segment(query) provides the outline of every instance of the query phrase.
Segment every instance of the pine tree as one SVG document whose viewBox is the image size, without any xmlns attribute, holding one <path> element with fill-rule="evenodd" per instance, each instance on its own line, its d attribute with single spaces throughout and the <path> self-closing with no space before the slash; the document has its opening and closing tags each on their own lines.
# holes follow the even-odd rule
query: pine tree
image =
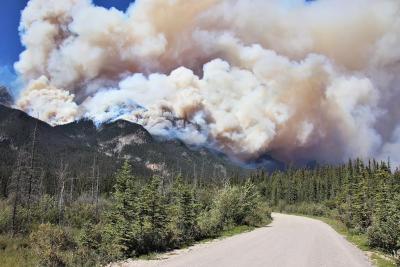
<svg viewBox="0 0 400 267">
<path fill-rule="evenodd" d="M 196 228 L 197 206 L 193 190 L 190 186 L 184 183 L 181 176 L 179 176 L 175 179 L 172 191 L 172 204 L 170 208 L 171 213 L 173 222 L 175 226 L 177 233 L 177 243 L 183 243 L 188 244 L 192 242 L 196 237 Z"/>
<path fill-rule="evenodd" d="M 161 194 L 160 189 L 161 181 L 159 177 L 153 177 L 149 183 L 143 188 L 140 194 L 139 205 L 139 213 L 141 217 L 142 225 L 141 239 L 144 241 L 139 251 L 141 253 L 146 253 L 165 249 L 168 244 L 166 244 L 167 228 L 168 221 L 167 212 L 167 206 L 165 196 Z"/>
<path fill-rule="evenodd" d="M 105 239 L 108 244 L 111 256 L 115 258 L 118 258 L 122 256 L 132 256 L 135 252 L 137 244 L 134 230 L 137 217 L 137 188 L 135 183 L 135 179 L 132 175 L 132 171 L 131 166 L 128 161 L 125 161 L 122 167 L 116 175 L 116 183 L 114 187 L 113 200 L 113 205 L 110 212 L 107 215 L 107 221 L 105 229 Z"/>
<path fill-rule="evenodd" d="M 372 207 L 370 205 L 370 197 L 369 192 L 368 181 L 364 177 L 360 176 L 358 185 L 356 190 L 354 190 L 354 196 L 352 197 L 353 207 L 353 218 L 352 226 L 357 228 L 360 230 L 365 231 L 370 225 L 372 220 L 372 216 L 371 211 Z"/>
</svg>

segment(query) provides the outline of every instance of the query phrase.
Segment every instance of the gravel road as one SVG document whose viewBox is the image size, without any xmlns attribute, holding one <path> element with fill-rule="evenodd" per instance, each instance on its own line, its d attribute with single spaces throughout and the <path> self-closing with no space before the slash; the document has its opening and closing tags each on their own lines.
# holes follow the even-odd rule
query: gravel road
<svg viewBox="0 0 400 267">
<path fill-rule="evenodd" d="M 266 227 L 257 229 L 253 231 L 228 238 L 194 246 L 187 249 L 178 250 L 162 255 L 162 259 L 154 261 L 134 261 L 118 264 L 114 266 L 133 267 L 207 267 L 304 267 L 357 267 L 372 266 L 366 255 L 347 241 L 326 224 L 320 221 L 308 218 L 273 213 L 274 222 Z"/>
</svg>

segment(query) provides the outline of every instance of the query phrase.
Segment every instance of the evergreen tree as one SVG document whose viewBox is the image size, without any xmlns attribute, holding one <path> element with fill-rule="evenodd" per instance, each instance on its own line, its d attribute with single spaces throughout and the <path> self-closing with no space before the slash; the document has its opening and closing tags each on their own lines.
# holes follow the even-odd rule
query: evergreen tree
<svg viewBox="0 0 400 267">
<path fill-rule="evenodd" d="M 135 178 L 133 176 L 131 166 L 128 161 L 125 161 L 122 167 L 116 175 L 116 183 L 114 187 L 114 191 L 112 196 L 113 200 L 113 205 L 110 212 L 107 215 L 107 219 L 105 229 L 105 240 L 111 257 L 118 258 L 124 256 L 132 256 L 135 252 L 137 244 L 134 230 L 137 217 L 137 190 Z"/>
<path fill-rule="evenodd" d="M 177 238 L 177 243 L 184 243 L 188 244 L 192 242 L 197 236 L 196 230 L 197 205 L 194 192 L 192 188 L 188 185 L 184 183 L 181 176 L 178 176 L 175 181 L 172 192 L 172 204 L 170 208 L 172 216 L 172 220 L 175 225 Z"/>
<path fill-rule="evenodd" d="M 141 253 L 148 253 L 152 251 L 157 251 L 161 250 L 167 246 L 166 242 L 168 218 L 167 213 L 167 206 L 165 198 L 160 189 L 161 181 L 159 177 L 153 177 L 149 183 L 142 189 L 140 195 L 138 212 L 141 221 L 140 232 L 142 243 L 138 250 Z"/>
</svg>

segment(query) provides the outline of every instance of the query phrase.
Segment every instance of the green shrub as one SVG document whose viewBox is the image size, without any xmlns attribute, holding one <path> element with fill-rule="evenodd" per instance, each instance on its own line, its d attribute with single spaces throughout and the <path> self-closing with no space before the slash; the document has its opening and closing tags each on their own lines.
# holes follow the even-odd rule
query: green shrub
<svg viewBox="0 0 400 267">
<path fill-rule="evenodd" d="M 6 201 L 0 200 L 0 233 L 6 233 L 10 230 L 11 224 L 11 214 L 12 216 L 11 208 Z"/>
<path fill-rule="evenodd" d="M 317 203 L 302 203 L 291 205 L 285 205 L 284 203 L 280 202 L 278 207 L 276 208 L 281 212 L 293 213 L 296 214 L 296 213 L 301 214 L 313 216 L 321 216 L 319 217 L 326 216 L 330 216 L 331 212 L 325 205 Z"/>
<path fill-rule="evenodd" d="M 22 266 L 26 267 L 33 266 L 38 266 L 37 258 L 33 254 L 28 242 L 27 238 L 21 237 L 15 237 L 13 238 L 9 235 L 0 235 L 0 266 L 5 267 L 9 267 Z"/>
<path fill-rule="evenodd" d="M 59 210 L 57 204 L 57 203 L 54 197 L 47 195 L 45 195 L 39 199 L 38 203 L 36 203 L 32 210 L 32 214 L 35 221 L 42 224 L 44 223 L 48 223 L 55 224 L 58 222 L 59 218 Z"/>
<path fill-rule="evenodd" d="M 399 249 L 400 251 L 400 194 L 396 194 L 393 199 L 385 203 L 385 208 L 376 213 L 376 215 L 371 227 L 368 230 L 368 240 L 371 247 L 379 248 L 395 255 Z"/>
<path fill-rule="evenodd" d="M 240 192 L 238 187 L 234 186 L 227 186 L 220 190 L 214 200 L 213 203 L 211 215 L 213 216 L 218 224 L 217 226 L 221 229 L 226 229 L 234 226 L 238 224 L 243 220 L 243 216 L 241 208 L 240 197 Z"/>
<path fill-rule="evenodd" d="M 32 248 L 40 260 L 40 263 L 46 266 L 66 266 L 70 258 L 70 252 L 76 249 L 76 245 L 70 234 L 61 227 L 49 224 L 41 224 L 35 232 L 31 233 L 30 238 L 30 243 L 32 244 Z"/>
<path fill-rule="evenodd" d="M 400 249 L 399 243 L 400 239 L 400 232 L 397 226 L 397 230 L 395 225 L 388 223 L 381 223 L 379 224 L 375 224 L 369 228 L 367 232 L 369 245 L 372 247 L 379 248 L 385 251 L 393 254 Z"/>
<path fill-rule="evenodd" d="M 94 204 L 88 203 L 79 202 L 75 202 L 65 208 L 65 221 L 68 222 L 69 226 L 77 228 L 83 228 L 85 224 L 89 223 L 94 221 L 96 217 L 96 207 Z"/>
<path fill-rule="evenodd" d="M 198 223 L 202 236 L 213 237 L 218 235 L 222 230 L 226 230 L 239 225 L 260 226 L 271 220 L 271 212 L 266 203 L 262 201 L 256 187 L 251 182 L 246 182 L 246 184 L 241 186 L 226 186 L 217 193 L 213 200 L 210 210 L 202 211 L 198 219 Z"/>
<path fill-rule="evenodd" d="M 235 209 L 239 209 L 239 216 L 240 220 L 237 221 L 237 225 L 243 225 L 243 224 L 251 226 L 260 226 L 271 220 L 271 211 L 268 207 L 267 203 L 262 200 L 260 195 L 255 185 L 251 182 L 247 181 L 245 185 L 244 185 L 239 188 L 240 194 L 240 201 L 239 206 Z"/>
<path fill-rule="evenodd" d="M 206 211 L 202 211 L 199 215 L 197 219 L 198 226 L 199 228 L 199 232 L 200 238 L 204 238 L 215 237 L 219 235 L 222 230 L 221 225 L 221 220 L 219 212 L 215 209 L 213 209 Z"/>
<path fill-rule="evenodd" d="M 397 266 L 400 266 L 400 249 L 398 250 L 397 250 L 394 257 L 395 257 L 395 261 Z M 400 241 L 398 244 L 399 248 L 400 246 Z"/>
<path fill-rule="evenodd" d="M 272 220 L 271 214 L 271 210 L 267 204 L 268 203 L 259 202 L 249 211 L 251 211 L 245 218 L 244 222 L 246 225 L 253 226 L 262 226 L 268 223 Z"/>
</svg>

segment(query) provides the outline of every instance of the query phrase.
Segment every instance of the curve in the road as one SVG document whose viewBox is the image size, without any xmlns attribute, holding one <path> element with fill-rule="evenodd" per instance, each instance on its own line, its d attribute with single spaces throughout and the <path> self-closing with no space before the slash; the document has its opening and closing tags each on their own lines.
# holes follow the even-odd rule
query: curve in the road
<svg viewBox="0 0 400 267">
<path fill-rule="evenodd" d="M 176 251 L 167 255 L 164 259 L 156 261 L 136 261 L 124 263 L 118 266 L 131 267 L 143 266 L 172 267 L 293 267 L 367 267 L 372 266 L 365 254 L 336 232 L 328 225 L 320 221 L 309 218 L 273 213 L 274 222 L 270 225 L 253 231 L 210 243 L 197 245 L 188 249 Z"/>
</svg>

